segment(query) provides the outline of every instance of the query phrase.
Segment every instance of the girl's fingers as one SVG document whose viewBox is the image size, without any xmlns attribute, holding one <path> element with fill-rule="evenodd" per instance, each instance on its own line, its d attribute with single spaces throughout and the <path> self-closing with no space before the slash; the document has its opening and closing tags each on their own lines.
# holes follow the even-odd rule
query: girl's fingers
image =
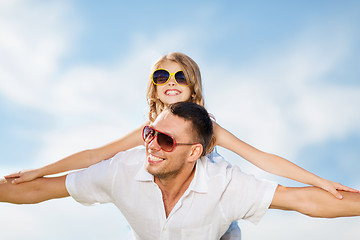
<svg viewBox="0 0 360 240">
<path fill-rule="evenodd" d="M 343 199 L 343 196 L 335 189 L 330 190 L 328 191 L 338 199 Z"/>
<path fill-rule="evenodd" d="M 20 174 L 18 173 L 12 173 L 14 174 L 10 174 L 3 177 L 6 179 L 12 178 L 16 178 L 20 177 Z"/>
<path fill-rule="evenodd" d="M 10 182 L 13 184 L 17 184 L 23 182 L 21 178 L 16 178 Z"/>
<path fill-rule="evenodd" d="M 360 192 L 359 190 L 344 186 L 345 185 L 338 184 L 340 185 L 336 188 L 339 190 L 351 192 L 358 193 Z"/>
</svg>

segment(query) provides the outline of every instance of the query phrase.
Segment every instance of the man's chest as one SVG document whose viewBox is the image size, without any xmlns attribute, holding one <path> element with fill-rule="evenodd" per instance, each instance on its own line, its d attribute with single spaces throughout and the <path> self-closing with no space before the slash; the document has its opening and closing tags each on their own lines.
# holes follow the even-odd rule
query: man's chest
<svg viewBox="0 0 360 240">
<path fill-rule="evenodd" d="M 141 239 L 146 237 L 146 239 L 189 239 L 190 234 L 194 235 L 190 239 L 213 239 L 209 236 L 217 236 L 220 232 L 225 231 L 229 225 L 223 218 L 218 202 L 214 199 L 210 199 L 204 194 L 198 194 L 191 191 L 185 194 L 176 201 L 164 201 L 161 191 L 154 182 L 149 182 L 138 187 L 137 191 L 132 192 L 137 196 L 128 197 L 128 201 L 123 201 L 116 204 L 127 220 L 134 231 Z M 194 238 L 198 235 L 200 238 Z"/>
</svg>

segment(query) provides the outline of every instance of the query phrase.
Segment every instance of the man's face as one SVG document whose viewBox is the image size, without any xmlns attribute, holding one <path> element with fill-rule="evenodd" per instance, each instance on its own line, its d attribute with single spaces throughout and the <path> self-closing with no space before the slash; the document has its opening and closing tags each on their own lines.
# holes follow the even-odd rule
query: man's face
<svg viewBox="0 0 360 240">
<path fill-rule="evenodd" d="M 146 148 L 146 167 L 147 171 L 159 179 L 163 179 L 176 176 L 187 168 L 188 166 L 187 160 L 191 152 L 192 145 L 178 145 L 170 152 L 163 151 L 157 141 L 157 136 L 153 140 L 145 144 Z M 165 110 L 157 118 L 151 125 L 153 128 L 174 138 L 177 143 L 193 143 L 194 141 L 191 132 L 191 123 L 181 118 L 176 116 Z"/>
</svg>

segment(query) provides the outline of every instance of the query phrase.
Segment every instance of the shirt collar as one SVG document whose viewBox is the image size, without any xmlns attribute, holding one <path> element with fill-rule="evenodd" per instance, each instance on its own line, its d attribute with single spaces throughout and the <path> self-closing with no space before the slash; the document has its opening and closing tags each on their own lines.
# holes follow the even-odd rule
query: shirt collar
<svg viewBox="0 0 360 240">
<path fill-rule="evenodd" d="M 192 181 L 191 185 L 189 187 L 190 190 L 200 193 L 207 193 L 208 189 L 208 180 L 207 182 L 208 177 L 206 173 L 206 157 L 201 157 L 201 158 L 197 160 L 194 178 Z"/>
<path fill-rule="evenodd" d="M 201 157 L 201 158 L 197 160 L 196 165 L 194 178 L 191 183 L 188 190 L 200 193 L 207 193 L 208 189 L 208 185 L 207 180 L 208 178 L 206 172 L 206 157 Z M 146 182 L 150 181 L 154 182 L 154 176 L 149 173 L 146 169 L 145 166 L 145 161 L 144 163 L 139 170 L 135 176 L 135 180 L 140 181 Z"/>
</svg>

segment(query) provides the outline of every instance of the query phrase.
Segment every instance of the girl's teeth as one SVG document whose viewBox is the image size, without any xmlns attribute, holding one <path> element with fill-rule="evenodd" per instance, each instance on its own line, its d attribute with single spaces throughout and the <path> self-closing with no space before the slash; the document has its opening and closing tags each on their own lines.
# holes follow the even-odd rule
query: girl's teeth
<svg viewBox="0 0 360 240">
<path fill-rule="evenodd" d="M 166 94 L 169 95 L 177 95 L 180 93 L 177 91 L 167 91 Z"/>
</svg>

